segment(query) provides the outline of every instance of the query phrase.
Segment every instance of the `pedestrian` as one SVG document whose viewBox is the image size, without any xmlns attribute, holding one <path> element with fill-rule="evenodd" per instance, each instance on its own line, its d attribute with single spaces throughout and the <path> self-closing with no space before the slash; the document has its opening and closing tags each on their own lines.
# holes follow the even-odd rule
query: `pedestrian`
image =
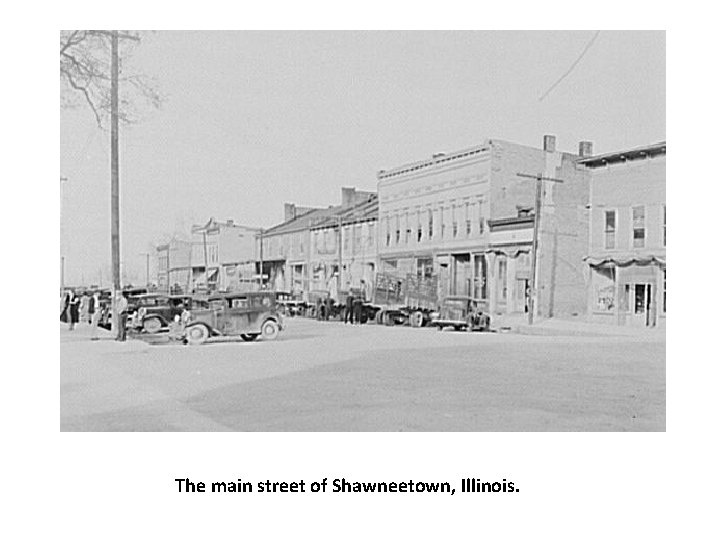
<svg viewBox="0 0 720 540">
<path fill-rule="evenodd" d="M 92 324 L 93 316 L 98 305 L 98 300 L 99 298 L 96 290 L 89 296 L 88 303 L 88 324 Z"/>
<path fill-rule="evenodd" d="M 344 323 L 347 324 L 348 322 L 353 325 L 354 319 L 354 315 L 353 306 L 354 298 L 350 292 L 349 292 L 346 299 L 344 313 Z"/>
<path fill-rule="evenodd" d="M 90 300 L 91 322 L 90 320 L 91 330 L 91 340 L 97 340 L 97 330 L 98 326 L 103 314 L 103 309 L 100 304 L 100 300 L 99 293 L 95 292 Z"/>
<path fill-rule="evenodd" d="M 363 300 L 359 297 L 354 299 L 353 306 L 354 324 L 361 324 L 363 304 Z"/>
<path fill-rule="evenodd" d="M 116 311 L 118 315 L 118 328 L 116 340 L 122 342 L 126 341 L 127 333 L 128 309 L 128 303 L 126 297 L 121 291 L 117 291 L 116 296 Z"/>
<path fill-rule="evenodd" d="M 74 330 L 75 324 L 79 323 L 79 309 L 80 299 L 73 293 L 71 293 L 71 297 L 69 301 L 68 307 L 69 315 L 69 330 Z"/>
<path fill-rule="evenodd" d="M 61 299 L 61 307 L 60 320 L 65 323 L 69 323 L 69 304 L 72 297 L 71 290 L 67 290 Z"/>
<path fill-rule="evenodd" d="M 80 316 L 80 322 L 86 323 L 84 322 L 90 323 L 89 303 L 90 297 L 88 291 L 83 291 L 82 295 L 80 298 L 79 308 Z"/>
</svg>

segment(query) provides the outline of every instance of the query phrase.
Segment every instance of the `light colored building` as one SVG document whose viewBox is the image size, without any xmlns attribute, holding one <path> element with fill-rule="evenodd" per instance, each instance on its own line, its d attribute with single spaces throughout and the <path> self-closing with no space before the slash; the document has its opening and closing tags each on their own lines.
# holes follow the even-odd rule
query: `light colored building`
<svg viewBox="0 0 720 540">
<path fill-rule="evenodd" d="M 203 247 L 203 267 L 207 266 L 206 285 L 208 290 L 227 291 L 243 291 L 256 289 L 258 282 L 256 278 L 256 259 L 257 235 L 261 232 L 259 228 L 235 224 L 233 220 L 220 222 L 211 217 L 208 222 L 203 225 L 194 226 L 192 230 L 196 242 L 201 242 Z"/>
<path fill-rule="evenodd" d="M 328 291 L 332 296 L 337 297 L 337 291 L 360 286 L 362 281 L 373 282 L 377 255 L 376 246 L 377 197 L 374 192 L 361 191 L 351 188 L 343 188 L 341 205 L 324 208 L 306 208 L 285 204 L 285 222 L 262 232 L 262 248 L 257 250 L 262 261 L 262 272 L 267 278 L 267 286 L 272 289 L 290 292 L 308 298 L 309 291 Z"/>
<path fill-rule="evenodd" d="M 666 142 L 589 157 L 579 162 L 591 172 L 591 211 L 589 248 L 586 260 L 589 268 L 591 282 L 588 295 L 588 313 L 593 320 L 620 324 L 650 326 L 664 326 L 666 310 L 666 202 L 665 196 L 666 176 Z"/>
<path fill-rule="evenodd" d="M 517 176 L 522 173 L 563 179 L 563 183 L 543 182 L 537 273 L 538 279 L 536 310 L 538 315 L 548 316 L 583 313 L 585 308 L 586 280 L 582 259 L 587 241 L 588 174 L 576 167 L 577 155 L 555 151 L 555 138 L 547 135 L 542 149 L 491 139 L 477 146 L 448 154 L 440 153 L 429 159 L 378 172 L 379 216 L 379 271 L 403 276 L 410 274 L 438 278 L 438 296 L 465 295 L 482 300 L 493 313 L 525 312 L 528 300 L 536 191 L 536 180 Z"/>
<path fill-rule="evenodd" d="M 156 248 L 158 274 L 158 290 L 173 293 L 186 293 L 195 291 L 198 287 L 198 283 L 204 279 L 205 271 L 203 246 L 202 241 L 174 238 L 168 242 Z"/>
</svg>

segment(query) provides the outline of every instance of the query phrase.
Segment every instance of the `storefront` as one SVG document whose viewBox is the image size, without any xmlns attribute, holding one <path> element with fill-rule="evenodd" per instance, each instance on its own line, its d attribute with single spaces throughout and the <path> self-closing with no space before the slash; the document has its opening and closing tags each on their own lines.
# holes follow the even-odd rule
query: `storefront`
<svg viewBox="0 0 720 540">
<path fill-rule="evenodd" d="M 664 326 L 666 310 L 666 262 L 664 258 L 652 256 L 639 258 L 635 257 L 587 258 L 591 270 L 591 282 L 590 293 L 591 319 L 598 322 L 631 326 Z"/>
</svg>

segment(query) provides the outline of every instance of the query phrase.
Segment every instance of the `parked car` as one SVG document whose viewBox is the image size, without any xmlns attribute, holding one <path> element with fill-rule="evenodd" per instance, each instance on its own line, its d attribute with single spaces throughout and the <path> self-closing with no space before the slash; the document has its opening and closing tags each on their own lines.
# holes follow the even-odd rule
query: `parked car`
<svg viewBox="0 0 720 540">
<path fill-rule="evenodd" d="M 269 291 L 261 292 L 229 293 L 209 296 L 207 308 L 190 310 L 190 321 L 185 328 L 185 336 L 189 344 L 193 345 L 202 344 L 212 336 L 239 336 L 245 341 L 253 341 L 259 337 L 267 341 L 276 339 L 283 328 L 283 319 L 279 312 L 275 294 Z"/>
<path fill-rule="evenodd" d="M 133 315 L 131 326 L 136 329 L 141 329 L 148 333 L 156 333 L 170 325 L 176 315 L 181 315 L 184 309 L 196 309 L 207 307 L 207 302 L 199 298 L 188 295 L 147 294 L 136 297 L 135 302 L 136 311 Z"/>
<path fill-rule="evenodd" d="M 470 332 L 476 330 L 485 331 L 490 329 L 490 316 L 484 312 L 484 304 L 470 297 L 464 296 L 449 296 L 444 298 L 441 304 L 438 316 L 431 321 L 429 325 L 436 326 L 440 331 L 447 327 L 451 327 L 457 330 L 464 330 Z"/>
</svg>

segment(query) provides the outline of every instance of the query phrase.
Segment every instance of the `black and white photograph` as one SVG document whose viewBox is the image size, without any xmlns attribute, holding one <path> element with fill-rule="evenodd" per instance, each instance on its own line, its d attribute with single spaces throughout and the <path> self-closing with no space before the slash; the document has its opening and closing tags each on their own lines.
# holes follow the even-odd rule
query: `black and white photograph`
<svg viewBox="0 0 720 540">
<path fill-rule="evenodd" d="M 428 31 L 210 31 L 61 30 L 60 35 L 60 281 L 58 285 L 60 357 L 60 430 L 99 432 L 664 432 L 666 428 L 666 34 L 660 30 Z"/>
</svg>

